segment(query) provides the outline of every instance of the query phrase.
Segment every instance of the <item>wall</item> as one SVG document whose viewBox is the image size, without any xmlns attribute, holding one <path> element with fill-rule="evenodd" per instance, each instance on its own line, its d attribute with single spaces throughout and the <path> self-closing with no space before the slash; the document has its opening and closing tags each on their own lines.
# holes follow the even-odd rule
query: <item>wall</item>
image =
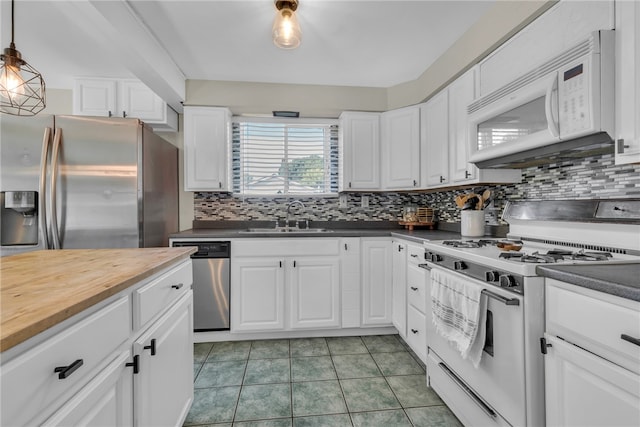
<svg viewBox="0 0 640 427">
<path fill-rule="evenodd" d="M 70 115 L 73 111 L 73 91 L 65 89 L 58 89 L 46 88 L 45 96 L 46 106 L 44 110 L 40 114 L 59 114 Z"/>
<path fill-rule="evenodd" d="M 627 165 L 615 166 L 613 155 L 606 155 L 567 162 L 529 168 L 522 171 L 522 183 L 489 187 L 493 192 L 496 200 L 494 213 L 499 216 L 506 201 L 524 199 L 541 200 L 588 198 L 604 199 L 619 198 L 640 198 L 640 165 Z M 446 222 L 459 222 L 460 212 L 453 200 L 456 195 L 472 189 L 423 193 L 348 193 L 348 208 L 338 208 L 338 197 L 314 198 L 295 198 L 312 207 L 300 216 L 311 220 L 352 221 L 365 221 L 398 220 L 401 216 L 402 207 L 407 203 L 436 208 L 439 221 Z M 287 203 L 293 199 L 283 198 L 240 198 L 225 194 L 197 192 L 194 199 L 195 219 L 202 220 L 272 220 L 285 218 Z M 363 194 L 370 196 L 369 208 L 360 208 L 360 202 Z"/>
</svg>

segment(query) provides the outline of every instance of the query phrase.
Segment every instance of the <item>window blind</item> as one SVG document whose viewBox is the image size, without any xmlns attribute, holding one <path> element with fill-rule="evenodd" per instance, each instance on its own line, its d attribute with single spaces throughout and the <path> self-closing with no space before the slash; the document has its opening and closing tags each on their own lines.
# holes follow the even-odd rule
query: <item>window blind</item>
<svg viewBox="0 0 640 427">
<path fill-rule="evenodd" d="M 335 121 L 314 123 L 272 121 L 234 121 L 232 128 L 232 167 L 233 193 L 245 195 L 316 195 L 338 194 L 338 127 Z"/>
</svg>

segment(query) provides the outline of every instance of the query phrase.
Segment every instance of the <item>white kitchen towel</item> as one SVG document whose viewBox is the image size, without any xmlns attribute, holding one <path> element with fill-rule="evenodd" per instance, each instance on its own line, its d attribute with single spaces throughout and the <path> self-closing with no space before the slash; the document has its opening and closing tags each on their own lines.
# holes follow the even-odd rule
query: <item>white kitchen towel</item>
<svg viewBox="0 0 640 427">
<path fill-rule="evenodd" d="M 483 287 L 460 275 L 436 268 L 432 268 L 430 272 L 432 312 L 432 318 L 437 332 L 451 343 L 460 353 L 463 359 L 469 359 L 475 368 L 478 368 L 481 358 L 485 340 L 486 304 L 486 296 L 482 294 Z"/>
</svg>

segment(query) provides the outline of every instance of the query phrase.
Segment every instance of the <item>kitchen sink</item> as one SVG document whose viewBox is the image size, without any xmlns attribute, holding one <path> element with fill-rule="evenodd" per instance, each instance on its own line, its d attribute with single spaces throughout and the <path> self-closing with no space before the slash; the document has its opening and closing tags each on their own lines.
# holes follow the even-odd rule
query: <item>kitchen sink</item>
<svg viewBox="0 0 640 427">
<path fill-rule="evenodd" d="M 329 230 L 324 228 L 287 228 L 281 227 L 283 228 L 251 228 L 239 231 L 240 233 L 263 234 L 278 234 L 287 233 L 291 234 L 302 233 L 324 233 L 333 232 L 333 230 Z"/>
</svg>

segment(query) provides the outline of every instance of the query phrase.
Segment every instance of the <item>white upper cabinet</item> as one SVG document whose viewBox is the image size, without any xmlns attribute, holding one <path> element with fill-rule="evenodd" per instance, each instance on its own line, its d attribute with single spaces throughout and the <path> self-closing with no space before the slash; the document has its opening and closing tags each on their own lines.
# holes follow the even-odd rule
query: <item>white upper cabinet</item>
<svg viewBox="0 0 640 427">
<path fill-rule="evenodd" d="M 339 191 L 364 190 L 380 190 L 380 114 L 365 112 L 343 112 L 340 117 L 340 167 L 341 171 Z"/>
<path fill-rule="evenodd" d="M 130 117 L 140 119 L 158 131 L 178 131 L 178 114 L 143 83 L 134 79 L 79 78 L 75 82 L 73 97 L 73 113 L 77 115 L 115 117 Z"/>
<path fill-rule="evenodd" d="M 618 0 L 616 4 L 616 86 L 615 91 L 616 107 L 616 155 L 615 164 L 640 163 L 640 30 L 640 3 L 636 1 L 624 1 Z"/>
<path fill-rule="evenodd" d="M 229 109 L 217 107 L 184 107 L 184 173 L 185 191 L 217 191 L 226 192 L 231 191 L 231 182 L 229 173 L 231 134 L 231 113 Z"/>
<path fill-rule="evenodd" d="M 443 90 L 421 106 L 421 124 L 422 154 L 422 175 L 424 178 L 422 185 L 424 187 L 429 187 L 445 185 L 449 185 L 449 136 L 448 113 L 448 94 L 447 90 Z"/>
<path fill-rule="evenodd" d="M 418 189 L 420 185 L 420 106 L 412 106 L 382 113 L 381 119 L 382 141 L 381 159 L 382 169 L 382 190 L 403 190 Z"/>
<path fill-rule="evenodd" d="M 535 68 L 545 61 L 566 50 L 587 37 L 592 31 L 604 29 L 613 29 L 614 19 L 614 0 L 598 0 L 596 1 L 560 1 L 493 52 L 479 64 L 480 70 L 480 87 L 479 96 L 483 96 L 503 86 L 523 74 Z M 626 3 L 626 0 L 622 0 L 617 3 Z"/>
<path fill-rule="evenodd" d="M 475 94 L 475 68 L 472 68 L 452 83 L 448 88 L 448 97 L 449 103 L 448 107 L 449 117 L 449 149 L 450 171 L 450 182 L 453 184 L 463 183 L 474 180 L 477 175 L 477 167 L 468 162 L 470 148 L 468 143 L 469 137 L 467 106 L 474 100 Z"/>
</svg>

